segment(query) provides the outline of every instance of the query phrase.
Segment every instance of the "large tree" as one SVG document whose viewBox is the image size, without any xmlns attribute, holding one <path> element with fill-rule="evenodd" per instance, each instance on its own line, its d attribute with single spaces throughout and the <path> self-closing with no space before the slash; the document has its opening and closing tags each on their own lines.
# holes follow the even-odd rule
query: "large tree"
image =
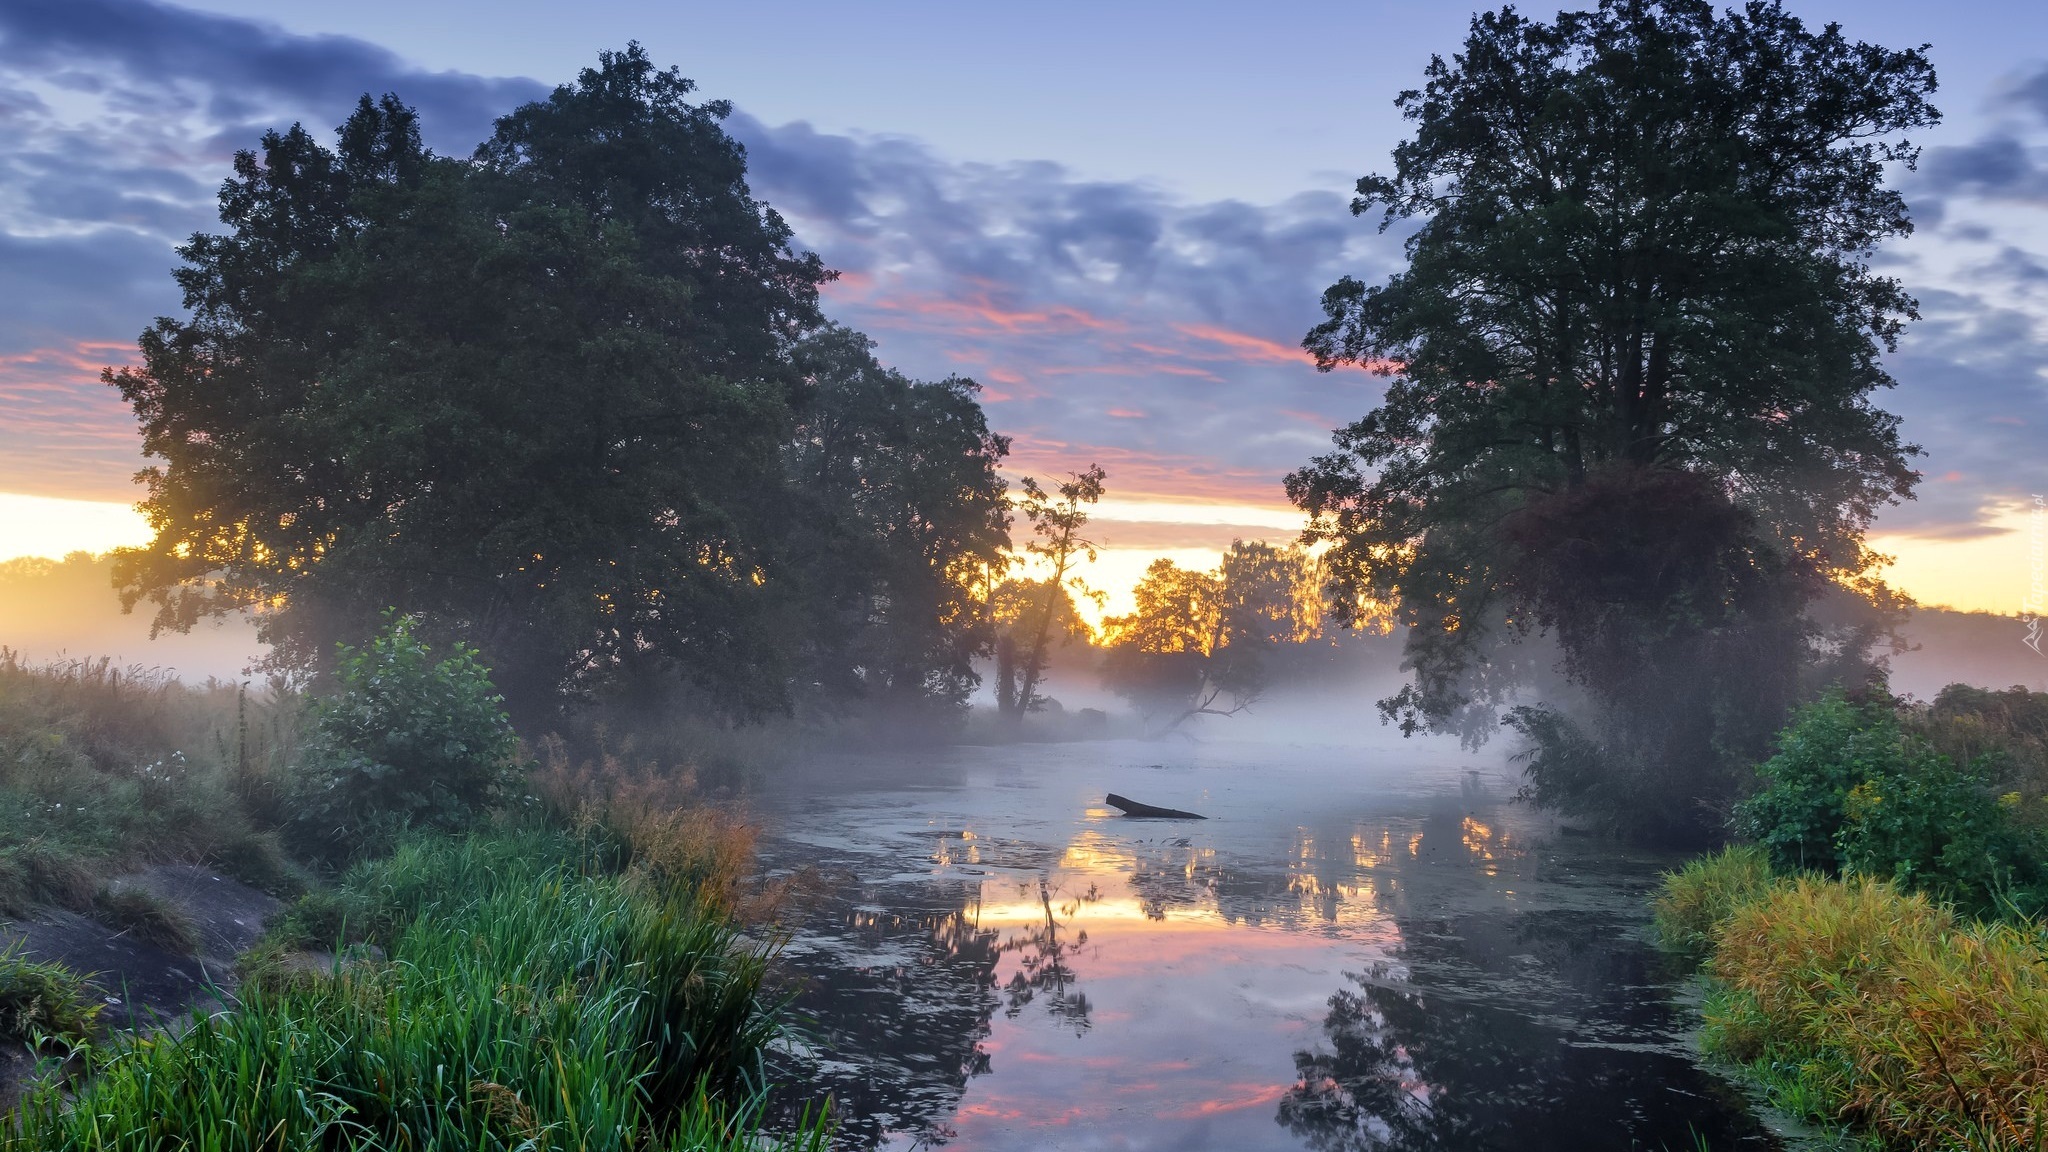
<svg viewBox="0 0 2048 1152">
<path fill-rule="evenodd" d="M 1374 287 L 1346 277 L 1324 294 L 1325 319 L 1304 341 L 1321 366 L 1359 362 L 1391 378 L 1383 404 L 1336 435 L 1338 449 L 1288 478 L 1288 491 L 1331 547 L 1323 563 L 1354 601 L 1398 602 L 1415 683 L 1383 706 L 1410 728 L 1490 721 L 1504 685 L 1488 653 L 1502 637 L 1549 630 L 1598 720 L 1574 735 L 1606 759 L 1538 754 L 1538 798 L 1667 827 L 1698 827 L 1731 784 L 1730 769 L 1778 722 L 1821 638 L 1809 605 L 1873 571 L 1863 532 L 1877 509 L 1912 493 L 1911 448 L 1870 394 L 1892 383 L 1880 362 L 1915 307 L 1898 282 L 1871 269 L 1878 243 L 1911 230 L 1905 205 L 1885 173 L 1917 156 L 1901 132 L 1935 123 L 1934 76 L 1923 50 L 1894 51 L 1814 28 L 1763 0 L 1726 12 L 1699 0 L 1610 0 L 1544 24 L 1507 9 L 1474 18 L 1462 54 L 1431 60 L 1423 87 L 1397 99 L 1415 134 L 1396 148 L 1392 175 L 1362 178 L 1352 211 L 1409 227 L 1406 267 Z M 1525 724 L 1555 737 L 1564 717 L 1523 712 Z"/>
<path fill-rule="evenodd" d="M 807 577 L 803 508 L 843 501 L 847 463 L 816 451 L 821 429 L 867 418 L 887 450 L 879 453 L 856 529 L 917 550 L 918 565 L 945 567 L 948 549 L 984 549 L 989 501 L 1001 503 L 971 387 L 959 381 L 876 402 L 798 353 L 824 327 L 816 293 L 830 273 L 748 189 L 744 149 L 723 131 L 724 102 L 690 103 L 692 84 L 632 46 L 504 118 L 471 159 L 448 159 L 423 147 L 415 113 L 395 97 L 362 101 L 330 149 L 297 125 L 238 155 L 220 198 L 224 233 L 196 235 L 181 251 L 187 319 L 160 319 L 142 338 L 143 365 L 108 375 L 140 417 L 153 544 L 122 556 L 116 575 L 129 601 L 154 600 L 159 627 L 184 628 L 207 613 L 254 605 L 279 663 L 308 667 L 335 641 L 361 641 L 389 605 L 480 647 L 516 706 L 547 708 L 565 692 L 688 679 L 718 704 L 741 712 L 785 706 L 822 660 L 806 595 L 825 591 Z M 869 572 L 859 578 L 901 591 L 894 616 L 941 609 L 946 592 Z M 943 642 L 914 641 L 948 668 L 959 663 Z M 904 451 L 965 454 L 935 466 Z"/>
<path fill-rule="evenodd" d="M 811 619 L 805 645 L 812 681 L 842 696 L 960 704 L 977 681 L 972 659 L 988 650 L 993 636 L 983 608 L 985 574 L 1005 562 L 1010 522 L 1005 483 L 995 470 L 1009 451 L 1009 439 L 989 431 L 973 380 L 915 381 L 876 362 L 867 336 L 833 324 L 805 339 L 795 356 L 808 388 L 787 461 L 800 500 L 794 544 Z"/>
</svg>

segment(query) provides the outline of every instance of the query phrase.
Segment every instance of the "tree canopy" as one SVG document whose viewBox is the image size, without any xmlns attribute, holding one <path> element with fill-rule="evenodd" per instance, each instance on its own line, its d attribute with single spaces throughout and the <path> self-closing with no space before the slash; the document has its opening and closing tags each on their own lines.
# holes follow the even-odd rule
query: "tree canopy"
<svg viewBox="0 0 2048 1152">
<path fill-rule="evenodd" d="M 1872 270 L 1875 247 L 1912 226 L 1885 173 L 1918 155 L 1903 133 L 1936 122 L 1928 57 L 1849 40 L 1834 24 L 1817 30 L 1765 0 L 1723 13 L 1700 0 L 1611 0 L 1544 24 L 1507 9 L 1475 16 L 1461 54 L 1431 60 L 1424 86 L 1397 99 L 1415 134 L 1395 149 L 1393 174 L 1362 178 L 1351 210 L 1409 228 L 1406 267 L 1376 286 L 1345 277 L 1324 294 L 1325 319 L 1303 341 L 1322 366 L 1359 362 L 1391 378 L 1382 405 L 1336 435 L 1337 450 L 1287 478 L 1347 602 L 1398 603 L 1416 683 L 1385 706 L 1410 728 L 1490 721 L 1499 681 L 1485 688 L 1487 647 L 1505 635 L 1551 629 L 1574 676 L 1616 715 L 1646 716 L 1627 694 L 1676 691 L 1700 703 L 1688 741 L 1726 751 L 1753 741 L 1713 717 L 1746 707 L 1769 732 L 1783 714 L 1813 630 L 1802 609 L 1831 587 L 1866 580 L 1876 561 L 1862 536 L 1876 510 L 1912 494 L 1911 448 L 1870 396 L 1891 383 L 1880 360 L 1916 307 L 1897 281 Z M 1709 704 L 1701 682 L 1724 683 L 1734 694 Z"/>
<path fill-rule="evenodd" d="M 176 273 L 190 317 L 160 319 L 141 338 L 142 366 L 107 374 L 136 411 L 152 466 L 142 474 L 155 541 L 120 558 L 116 576 L 128 601 L 153 600 L 159 627 L 184 628 L 206 614 L 257 605 L 279 663 L 306 666 L 335 641 L 362 641 L 390 605 L 481 648 L 514 704 L 677 674 L 737 712 L 787 706 L 797 686 L 959 678 L 974 636 L 957 602 L 958 567 L 991 550 L 1004 522 L 994 465 L 1008 446 L 985 429 L 968 380 L 921 386 L 877 367 L 861 338 L 825 326 L 817 291 L 832 275 L 748 189 L 744 148 L 724 132 L 725 102 L 689 103 L 693 84 L 632 45 L 504 119 L 470 159 L 440 157 L 423 146 L 416 114 L 395 96 L 363 99 L 330 149 L 297 125 L 238 155 L 220 197 L 224 233 L 194 235 Z M 886 601 L 887 641 L 828 619 L 862 598 Z M 829 576 L 805 560 L 821 531 L 838 534 L 842 568 Z"/>
<path fill-rule="evenodd" d="M 1282 648 L 1301 646 L 1322 636 L 1325 596 L 1316 560 L 1300 548 L 1278 548 L 1261 542 L 1233 541 L 1214 573 L 1188 570 L 1165 558 L 1153 560 L 1134 592 L 1134 612 L 1105 620 L 1104 678 L 1112 689 L 1135 703 L 1155 731 L 1169 731 L 1199 715 L 1231 715 L 1253 706 L 1268 687 L 1274 657 Z"/>
</svg>

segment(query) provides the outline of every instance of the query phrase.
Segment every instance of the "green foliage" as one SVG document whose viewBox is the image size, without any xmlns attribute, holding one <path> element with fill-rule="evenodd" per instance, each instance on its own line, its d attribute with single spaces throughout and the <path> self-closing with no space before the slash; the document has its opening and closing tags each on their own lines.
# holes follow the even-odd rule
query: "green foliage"
<svg viewBox="0 0 2048 1152">
<path fill-rule="evenodd" d="M 0 949 L 0 1039 L 11 1043 L 38 1042 L 45 1038 L 72 1042 L 88 1041 L 97 1033 L 97 1018 L 104 1006 L 96 988 L 87 980 L 61 965 L 31 962 L 20 957 L 18 945 Z"/>
<path fill-rule="evenodd" d="M 314 728 L 291 779 L 290 800 L 296 822 L 332 852 L 346 854 L 366 846 L 380 847 L 400 828 L 453 829 L 467 825 L 507 799 L 519 782 L 515 736 L 488 674 L 475 650 L 458 645 L 439 659 L 417 634 L 412 619 L 392 614 L 384 630 L 360 650 L 343 646 L 334 678 L 335 692 L 317 706 Z"/>
<path fill-rule="evenodd" d="M 362 100 L 329 147 L 298 125 L 238 154 L 219 200 L 223 230 L 193 236 L 176 274 L 190 316 L 162 319 L 140 338 L 141 366 L 108 374 L 141 422 L 154 541 L 120 555 L 115 571 L 129 605 L 148 599 L 165 629 L 254 604 L 278 666 L 318 670 L 335 642 L 364 643 L 387 605 L 419 614 L 435 640 L 460 639 L 481 649 L 516 711 L 550 725 L 565 693 L 653 693 L 684 683 L 718 711 L 749 716 L 790 708 L 793 685 L 958 693 L 979 638 L 958 606 L 968 570 L 990 556 L 1002 537 L 1001 439 L 988 433 L 968 380 L 915 384 L 875 366 L 862 337 L 824 326 L 817 290 L 831 275 L 748 186 L 744 148 L 724 131 L 725 102 L 691 103 L 692 82 L 655 65 L 636 43 L 502 119 L 473 157 L 440 157 L 424 147 L 418 115 L 395 96 Z M 869 611 L 886 600 L 886 626 L 867 627 Z"/>
<path fill-rule="evenodd" d="M 1721 928 L 1738 909 L 1770 891 L 1774 882 L 1768 858 L 1762 849 L 1753 845 L 1731 846 L 1716 854 L 1695 858 L 1675 872 L 1666 873 L 1654 905 L 1654 925 L 1660 941 L 1666 948 L 1696 963 L 1709 958 Z"/>
<path fill-rule="evenodd" d="M 1758 768 L 1767 785 L 1737 809 L 1738 825 L 1767 851 L 1773 865 L 1782 871 L 1850 872 L 1889 879 L 1908 890 L 1925 892 L 1976 915 L 1994 915 L 2007 909 L 2033 914 L 2048 901 L 2048 844 L 2039 829 L 2019 820 L 2020 797 L 1998 795 L 1982 764 L 1959 765 L 1902 730 L 1897 713 L 1888 702 L 1853 703 L 1837 692 L 1803 709 L 1780 739 L 1780 753 Z"/>
<path fill-rule="evenodd" d="M 1931 704 L 1906 711 L 1901 722 L 1907 731 L 1959 764 L 1982 764 L 1999 793 L 2018 792 L 2040 819 L 2043 798 L 2048 796 L 2048 692 L 2033 692 L 2019 685 L 1999 691 L 1957 683 L 1944 687 Z"/>
<path fill-rule="evenodd" d="M 976 681 L 971 660 L 987 651 L 993 639 L 976 593 L 1003 564 L 1010 523 L 1005 482 L 995 470 L 1009 451 L 1009 439 L 990 432 L 972 379 L 919 382 L 878 364 L 867 336 L 830 324 L 799 343 L 794 356 L 808 389 L 787 456 L 800 533 L 791 545 L 805 589 L 802 601 L 810 615 L 804 646 L 812 665 L 806 679 L 833 697 L 865 697 L 886 702 L 960 704 Z"/>
<path fill-rule="evenodd" d="M 421 1148 L 642 1150 L 758 1149 L 762 1051 L 776 1029 L 760 995 L 766 956 L 713 911 L 638 895 L 624 879 L 583 877 L 570 860 L 533 858 L 533 840 L 422 841 L 410 844 L 400 864 L 422 867 L 433 887 L 375 888 L 404 876 L 398 866 L 360 869 L 341 887 L 378 908 L 391 936 L 389 961 L 357 960 L 320 973 L 249 981 L 236 1010 L 204 1018 L 180 1036 L 116 1047 L 75 1095 L 40 1088 L 24 1103 L 19 1130 L 0 1135 L 0 1147 L 38 1150 L 319 1147 L 364 1152 Z M 815 1128 L 777 1147 L 823 1148 L 825 1131 Z"/>
<path fill-rule="evenodd" d="M 1872 567 L 1862 534 L 1878 508 L 1909 494 L 1915 479 L 1894 418 L 1869 402 L 1889 380 L 1879 359 L 1915 306 L 1896 281 L 1871 271 L 1870 253 L 1911 226 L 1886 168 L 1916 155 L 1900 133 L 1935 122 L 1926 55 L 1849 41 L 1834 25 L 1815 31 L 1775 4 L 1722 10 L 1703 0 L 1607 1 L 1543 24 L 1508 8 L 1475 16 L 1461 53 L 1434 59 L 1422 87 L 1397 98 L 1416 133 L 1394 150 L 1395 173 L 1361 179 L 1352 211 L 1414 221 L 1406 267 L 1375 287 L 1347 277 L 1324 294 L 1326 319 L 1304 341 L 1325 368 L 1349 362 L 1392 377 L 1381 406 L 1335 434 L 1336 450 L 1288 477 L 1288 495 L 1309 514 L 1342 605 L 1396 604 L 1415 681 L 1381 707 L 1407 729 L 1442 728 L 1483 739 L 1501 703 L 1528 679 L 1505 648 L 1538 630 L 1557 639 L 1568 675 L 1591 700 L 1579 728 L 1603 755 L 1546 759 L 1654 786 L 1564 787 L 1542 798 L 1636 812 L 1643 834 L 1710 833 L 1803 686 L 1802 669 L 1882 628 L 1883 589 L 1861 582 L 1865 611 L 1825 625 L 1809 608 Z"/>
<path fill-rule="evenodd" d="M 1843 867 L 1842 840 L 1849 794 L 1868 779 L 1905 775 L 1907 751 L 1893 711 L 1882 702 L 1851 703 L 1841 692 L 1831 692 L 1800 711 L 1778 739 L 1778 753 L 1757 768 L 1765 787 L 1739 807 L 1736 816 L 1739 830 L 1765 848 L 1774 867 L 1783 872 L 1811 870 L 1838 874 Z"/>
</svg>

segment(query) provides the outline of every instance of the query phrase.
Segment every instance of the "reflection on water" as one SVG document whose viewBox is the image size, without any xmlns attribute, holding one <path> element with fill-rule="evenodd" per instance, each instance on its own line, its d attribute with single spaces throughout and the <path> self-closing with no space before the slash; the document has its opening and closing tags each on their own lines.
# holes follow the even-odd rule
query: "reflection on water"
<svg viewBox="0 0 2048 1152">
<path fill-rule="evenodd" d="M 1197 748 L 1165 766 L 1155 745 L 955 750 L 917 765 L 849 759 L 765 799 L 771 867 L 813 866 L 835 880 L 794 926 L 784 965 L 801 986 L 795 1012 L 811 1043 L 781 1069 L 786 1082 L 806 1086 L 784 1105 L 833 1098 L 846 1148 L 953 1148 L 1692 1149 L 1696 1132 L 1717 1148 L 1770 1145 L 1739 1100 L 1693 1064 L 1665 982 L 1640 936 L 1643 897 L 1657 865 L 1554 839 L 1531 812 L 1501 802 L 1456 766 L 1368 767 L 1338 752 Z M 1098 804 L 1107 790 L 1202 806 L 1216 818 L 1202 824 L 1121 820 Z"/>
</svg>

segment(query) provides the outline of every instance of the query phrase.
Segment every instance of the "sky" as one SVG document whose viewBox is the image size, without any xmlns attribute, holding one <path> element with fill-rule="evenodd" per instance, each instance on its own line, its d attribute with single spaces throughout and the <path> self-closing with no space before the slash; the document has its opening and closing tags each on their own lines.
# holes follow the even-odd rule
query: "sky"
<svg viewBox="0 0 2048 1152">
<path fill-rule="evenodd" d="M 1323 288 L 1345 273 L 1373 281 L 1397 267 L 1400 243 L 1345 211 L 1352 181 L 1384 166 L 1404 127 L 1391 102 L 1435 54 L 1455 51 L 1471 8 L 1439 3 L 838 4 L 484 0 L 356 0 L 348 6 L 287 0 L 0 0 L 0 557 L 135 542 L 133 472 L 143 464 L 132 418 L 98 372 L 133 360 L 134 337 L 153 316 L 177 311 L 173 246 L 215 222 L 213 197 L 234 150 L 295 119 L 326 132 L 363 92 L 394 91 L 420 109 L 433 147 L 466 154 L 499 115 L 633 38 L 736 107 L 727 127 L 749 147 L 752 185 L 842 277 L 826 291 L 827 313 L 874 336 L 882 359 L 920 378 L 965 374 L 981 381 L 992 425 L 1014 438 L 1013 471 L 1047 477 L 1101 463 L 1111 488 L 1096 527 L 1109 548 L 1093 576 L 1117 605 L 1153 555 L 1205 566 L 1232 537 L 1288 539 L 1300 526 L 1278 483 L 1378 400 L 1383 381 L 1354 369 L 1318 374 L 1298 349 Z M 1880 398 L 1924 451 L 1920 498 L 1879 518 L 1876 544 L 1897 559 L 1891 579 L 1926 602 L 2010 613 L 2024 608 L 2046 524 L 2029 512 L 2048 487 L 2048 5 L 1959 1 L 1940 4 L 1791 2 L 1798 13 L 1893 47 L 1931 42 L 1945 123 L 1924 133 L 1920 171 L 1899 174 L 1921 228 L 1880 257 L 1921 298 L 1923 315 L 1889 363 L 1900 387 Z"/>
</svg>

